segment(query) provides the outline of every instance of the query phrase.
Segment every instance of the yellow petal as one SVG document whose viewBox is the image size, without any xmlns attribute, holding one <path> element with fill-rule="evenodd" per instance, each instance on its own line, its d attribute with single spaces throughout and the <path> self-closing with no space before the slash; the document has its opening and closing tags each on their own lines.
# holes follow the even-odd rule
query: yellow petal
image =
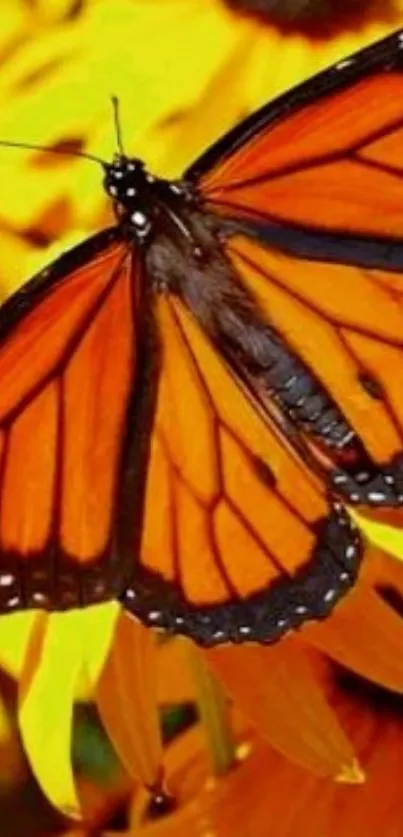
<svg viewBox="0 0 403 837">
<path fill-rule="evenodd" d="M 338 723 L 337 718 L 329 706 L 315 677 L 315 673 L 301 647 L 291 639 L 286 638 L 281 642 L 266 648 L 254 646 L 217 648 L 207 652 L 207 656 L 216 673 L 235 700 L 237 705 L 256 726 L 261 734 L 274 747 L 292 760 L 319 775 L 337 776 L 353 765 L 354 753 L 350 744 Z"/>
<path fill-rule="evenodd" d="M 36 616 L 34 611 L 7 615 L 0 618 L 0 665 L 13 677 L 19 677 L 23 667 L 31 632 Z"/>
<path fill-rule="evenodd" d="M 382 523 L 367 519 L 350 509 L 350 515 L 354 518 L 356 523 L 365 533 L 371 543 L 390 553 L 403 562 L 403 531 L 395 527 Z"/>
<path fill-rule="evenodd" d="M 66 614 L 37 615 L 31 636 L 20 684 L 19 709 L 19 720 L 23 743 L 33 771 L 44 793 L 53 804 L 68 816 L 77 818 L 81 812 L 71 765 L 72 719 L 74 697 L 82 664 L 81 653 L 84 626 L 81 613 L 74 611 Z"/>
<path fill-rule="evenodd" d="M 129 773 L 149 788 L 157 787 L 161 781 L 162 769 L 162 748 L 156 699 L 156 674 L 157 660 L 154 636 L 151 632 L 126 614 L 120 614 L 116 629 L 114 642 L 98 683 L 96 691 L 96 699 L 101 718 L 108 734 L 118 754 Z"/>
<path fill-rule="evenodd" d="M 90 696 L 98 680 L 110 652 L 111 645 L 115 640 L 116 623 L 120 612 L 120 605 L 116 602 L 109 603 L 92 607 L 87 610 L 85 615 L 86 629 L 86 635 L 83 639 L 82 658 L 84 674 L 88 675 L 89 690 L 83 696 Z"/>
</svg>

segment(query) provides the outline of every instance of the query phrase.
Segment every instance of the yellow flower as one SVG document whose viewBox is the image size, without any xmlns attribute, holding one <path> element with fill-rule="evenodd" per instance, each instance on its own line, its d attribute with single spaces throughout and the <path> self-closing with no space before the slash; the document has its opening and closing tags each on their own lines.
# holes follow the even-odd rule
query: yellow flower
<svg viewBox="0 0 403 837">
<path fill-rule="evenodd" d="M 19 677 L 19 724 L 23 742 L 36 778 L 52 803 L 70 817 L 82 816 L 82 809 L 71 762 L 73 705 L 78 696 L 95 697 L 103 723 L 129 774 L 151 789 L 160 786 L 162 751 L 156 700 L 154 640 L 152 634 L 132 619 L 120 614 L 118 604 L 112 603 L 63 614 L 16 614 L 0 619 L 1 664 Z"/>
<path fill-rule="evenodd" d="M 219 134 L 267 100 L 326 65 L 384 34 L 403 20 L 403 0 L 397 0 L 394 14 L 369 15 L 355 28 L 339 29 L 315 38 L 295 28 L 286 32 L 255 17 L 237 13 L 236 4 L 217 0 L 91 0 L 81 3 L 58 0 L 3 3 L 1 14 L 0 138 L 84 151 L 110 159 L 116 147 L 109 95 L 118 94 L 126 152 L 142 157 L 155 172 L 175 176 Z M 161 749 L 152 676 L 155 664 L 151 635 L 119 613 L 118 605 L 110 604 L 80 613 L 14 615 L 0 622 L 0 661 L 20 677 L 20 723 L 24 743 L 37 778 L 54 805 L 76 816 L 81 809 L 70 761 L 72 705 L 77 694 L 95 695 L 104 722 L 127 770 L 150 788 L 161 782 Z M 374 553 L 357 588 L 325 624 L 307 627 L 300 635 L 269 649 L 225 649 L 207 654 L 207 659 L 264 738 L 293 761 L 321 775 L 355 782 L 362 777 L 354 749 L 329 704 L 321 667 L 311 662 L 318 649 L 343 665 L 390 688 L 403 692 L 403 625 L 389 601 L 403 591 L 402 568 L 397 562 Z M 2 199 L 0 205 L 0 282 L 5 294 L 38 267 L 103 224 L 107 211 L 97 166 L 84 159 L 29 150 L 0 148 Z"/>
</svg>

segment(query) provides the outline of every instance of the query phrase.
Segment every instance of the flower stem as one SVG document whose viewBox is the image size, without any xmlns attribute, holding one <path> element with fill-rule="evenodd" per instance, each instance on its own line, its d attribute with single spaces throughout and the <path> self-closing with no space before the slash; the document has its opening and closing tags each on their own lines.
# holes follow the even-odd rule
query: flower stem
<svg viewBox="0 0 403 837">
<path fill-rule="evenodd" d="M 221 686 L 211 671 L 202 653 L 191 643 L 187 641 L 188 648 L 188 655 L 197 693 L 197 704 L 200 717 L 204 727 L 212 763 L 213 775 L 218 776 L 223 775 L 229 770 L 236 760 L 236 744 L 232 731 L 229 714 L 228 700 Z"/>
</svg>

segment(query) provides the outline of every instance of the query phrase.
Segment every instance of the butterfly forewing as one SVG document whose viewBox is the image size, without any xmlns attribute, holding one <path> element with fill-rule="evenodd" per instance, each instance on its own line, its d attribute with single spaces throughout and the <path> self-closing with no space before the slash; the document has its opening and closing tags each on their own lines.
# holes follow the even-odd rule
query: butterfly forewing
<svg viewBox="0 0 403 837">
<path fill-rule="evenodd" d="M 402 36 L 399 32 L 317 76 L 256 113 L 220 141 L 189 169 L 186 177 L 196 181 L 205 201 L 217 211 L 232 217 L 250 216 L 268 224 L 287 225 L 348 236 L 387 237 L 402 236 L 401 178 L 403 167 L 401 150 L 403 134 L 403 67 Z"/>
<path fill-rule="evenodd" d="M 111 597 L 119 588 L 123 572 L 122 562 L 114 562 L 112 544 L 129 400 L 135 376 L 136 354 L 136 317 L 133 302 L 133 285 L 139 282 L 139 265 L 114 233 L 104 233 L 57 261 L 53 267 L 3 307 L 0 349 L 1 394 L 0 399 L 0 608 L 5 611 L 37 605 L 57 610 Z"/>
</svg>

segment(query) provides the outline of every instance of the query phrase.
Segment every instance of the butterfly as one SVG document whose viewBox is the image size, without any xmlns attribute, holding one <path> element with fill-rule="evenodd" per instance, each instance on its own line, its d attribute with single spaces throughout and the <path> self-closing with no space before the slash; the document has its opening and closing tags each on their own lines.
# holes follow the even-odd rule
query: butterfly
<svg viewBox="0 0 403 837">
<path fill-rule="evenodd" d="M 26 608 L 62 610 L 118 599 L 124 608 L 148 625 L 189 636 L 202 645 L 248 641 L 271 642 L 308 620 L 326 617 L 357 579 L 364 545 L 346 507 L 357 506 L 362 514 L 401 521 L 403 498 L 403 32 L 398 32 L 319 75 L 259 110 L 211 146 L 176 182 L 149 174 L 143 163 L 120 150 L 111 163 L 103 163 L 105 189 L 115 208 L 116 223 L 60 257 L 0 307 L 0 613 Z"/>
</svg>

